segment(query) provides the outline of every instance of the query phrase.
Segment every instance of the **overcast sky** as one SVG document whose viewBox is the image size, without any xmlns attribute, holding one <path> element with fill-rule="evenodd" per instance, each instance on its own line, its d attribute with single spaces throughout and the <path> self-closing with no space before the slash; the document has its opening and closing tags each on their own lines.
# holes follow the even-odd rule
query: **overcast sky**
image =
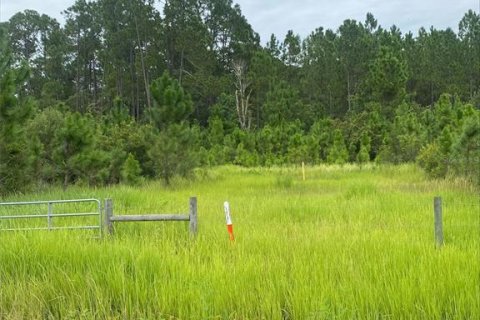
<svg viewBox="0 0 480 320">
<path fill-rule="evenodd" d="M 394 24 L 400 28 L 403 33 L 410 31 L 416 34 L 421 25 L 428 29 L 432 25 L 439 30 L 449 27 L 457 32 L 459 21 L 469 9 L 480 12 L 480 0 L 237 0 L 233 2 L 239 3 L 243 13 L 256 32 L 260 34 L 263 44 L 267 41 L 273 32 L 282 40 L 289 28 L 304 38 L 316 28 L 321 26 L 335 30 L 348 18 L 364 21 L 367 12 L 371 12 L 382 27 L 387 28 Z M 31 9 L 44 13 L 63 21 L 61 12 L 73 4 L 75 0 L 0 0 L 0 21 L 8 20 L 15 12 Z"/>
</svg>

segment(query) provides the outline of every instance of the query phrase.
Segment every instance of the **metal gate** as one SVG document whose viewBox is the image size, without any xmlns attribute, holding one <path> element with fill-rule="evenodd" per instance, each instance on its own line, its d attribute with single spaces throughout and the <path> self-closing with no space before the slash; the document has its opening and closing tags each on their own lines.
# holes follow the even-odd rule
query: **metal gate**
<svg viewBox="0 0 480 320">
<path fill-rule="evenodd" d="M 40 201 L 18 202 L 6 202 L 0 203 L 0 209 L 3 207 L 10 207 L 5 211 L 18 211 L 18 207 L 32 206 L 37 207 L 46 206 L 46 213 L 37 213 L 21 212 L 20 214 L 12 215 L 5 215 L 0 211 L 0 231 L 17 231 L 40 230 L 80 230 L 97 229 L 100 237 L 102 234 L 102 209 L 101 202 L 97 199 L 76 199 L 74 200 L 58 200 Z M 55 226 L 54 218 L 81 217 L 90 217 L 92 216 L 97 216 L 98 218 L 96 222 L 83 225 L 77 225 L 73 226 L 65 225 Z M 94 212 L 69 212 L 55 213 L 55 205 L 59 206 L 67 204 L 73 204 L 76 203 L 92 203 L 91 207 L 95 208 Z M 32 227 L 19 225 L 4 227 L 2 226 L 2 222 L 21 220 L 37 219 L 45 219 L 45 223 Z"/>
</svg>

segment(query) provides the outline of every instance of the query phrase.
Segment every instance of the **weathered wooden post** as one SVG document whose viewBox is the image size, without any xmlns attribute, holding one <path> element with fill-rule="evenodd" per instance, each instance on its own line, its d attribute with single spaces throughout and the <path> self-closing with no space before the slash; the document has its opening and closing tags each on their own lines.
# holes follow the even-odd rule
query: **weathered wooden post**
<svg viewBox="0 0 480 320">
<path fill-rule="evenodd" d="M 190 232 L 194 237 L 197 233 L 197 226 L 198 228 L 197 219 L 197 198 L 195 197 L 190 197 L 189 204 L 189 222 Z"/>
<path fill-rule="evenodd" d="M 113 215 L 113 203 L 112 199 L 105 199 L 105 222 L 106 232 L 107 230 L 108 234 L 112 234 L 113 232 L 113 227 L 111 218 Z"/>
<path fill-rule="evenodd" d="M 440 247 L 443 246 L 443 232 L 442 211 L 442 201 L 441 197 L 435 197 L 434 200 L 434 219 L 435 239 L 436 245 Z"/>
</svg>

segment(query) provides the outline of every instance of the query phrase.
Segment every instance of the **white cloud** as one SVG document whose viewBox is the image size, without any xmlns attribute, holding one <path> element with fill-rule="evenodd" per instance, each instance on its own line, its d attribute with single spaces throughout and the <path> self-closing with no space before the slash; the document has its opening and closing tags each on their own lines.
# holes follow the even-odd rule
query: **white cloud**
<svg viewBox="0 0 480 320">
<path fill-rule="evenodd" d="M 73 4 L 74 0 L 8 0 L 0 0 L 0 21 L 4 21 L 9 20 L 11 16 L 18 12 L 23 11 L 28 9 L 37 11 L 41 14 L 46 14 L 62 22 L 63 18 L 61 12 L 65 10 Z"/>
<path fill-rule="evenodd" d="M 252 25 L 255 30 L 260 33 L 263 42 L 267 41 L 271 33 L 275 33 L 278 38 L 283 38 L 288 29 L 292 29 L 303 37 L 307 35 L 317 27 L 329 28 L 335 30 L 342 24 L 345 19 L 353 19 L 364 22 L 366 13 L 371 11 L 382 27 L 387 28 L 395 24 L 405 33 L 411 31 L 416 34 L 421 25 L 428 29 L 432 25 L 439 30 L 449 27 L 457 31 L 459 21 L 470 8 L 479 12 L 480 0 L 391 0 L 387 1 L 383 0 L 296 0 L 269 0 L 265 1 L 253 0 L 236 0 L 240 5 L 244 14 Z"/>
</svg>

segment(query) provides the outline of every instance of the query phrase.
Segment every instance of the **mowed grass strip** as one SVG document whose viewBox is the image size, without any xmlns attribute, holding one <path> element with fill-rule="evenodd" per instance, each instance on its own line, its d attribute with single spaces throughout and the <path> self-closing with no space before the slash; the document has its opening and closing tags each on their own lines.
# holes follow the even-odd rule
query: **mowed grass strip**
<svg viewBox="0 0 480 320">
<path fill-rule="evenodd" d="M 480 319 L 480 213 L 478 191 L 462 180 L 430 181 L 414 166 L 405 165 L 393 167 L 320 166 L 306 169 L 307 180 L 303 182 L 301 168 L 244 169 L 230 166 L 199 171 L 195 182 L 178 179 L 168 188 L 155 181 L 140 187 L 115 186 L 99 189 L 73 187 L 64 192 L 54 188 L 42 192 L 3 199 L 9 201 L 86 198 L 113 198 L 115 214 L 188 213 L 188 197 L 198 196 L 199 234 L 194 240 L 189 236 L 187 222 L 148 222 L 116 224 L 114 236 L 96 239 L 94 232 L 32 232 L 0 233 L 0 319 L 93 319 L 440 319 Z M 435 248 L 433 230 L 433 198 L 436 194 L 443 198 L 445 247 Z M 229 243 L 223 211 L 223 203 L 230 201 L 236 242 Z"/>
</svg>

